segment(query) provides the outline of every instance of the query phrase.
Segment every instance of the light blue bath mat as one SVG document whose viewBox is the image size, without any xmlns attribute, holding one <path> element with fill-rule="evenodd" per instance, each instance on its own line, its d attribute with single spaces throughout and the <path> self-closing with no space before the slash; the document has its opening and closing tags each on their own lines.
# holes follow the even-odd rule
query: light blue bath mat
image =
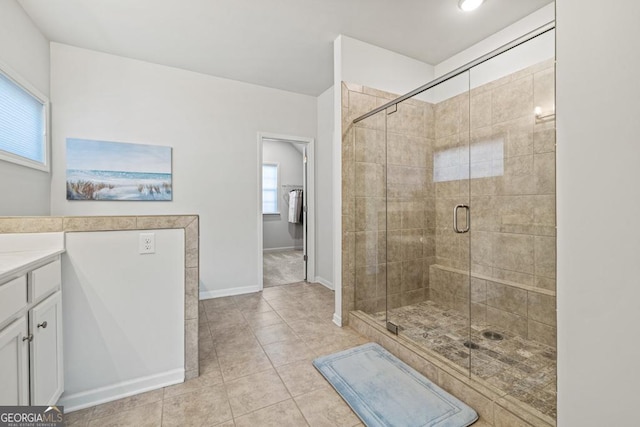
<svg viewBox="0 0 640 427">
<path fill-rule="evenodd" d="M 405 427 L 429 426 L 446 427 L 467 427 L 477 420 L 478 416 L 474 410 L 453 396 L 441 389 L 412 368 L 375 343 L 369 343 L 348 350 L 315 359 L 312 363 L 330 383 L 368 427 L 386 427 L 390 426 Z"/>
</svg>

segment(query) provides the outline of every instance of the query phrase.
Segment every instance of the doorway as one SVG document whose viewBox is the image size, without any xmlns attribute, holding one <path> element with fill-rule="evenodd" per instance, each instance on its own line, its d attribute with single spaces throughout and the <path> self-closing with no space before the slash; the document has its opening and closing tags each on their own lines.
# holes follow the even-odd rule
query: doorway
<svg viewBox="0 0 640 427">
<path fill-rule="evenodd" d="M 313 236 L 314 227 L 313 200 L 313 139 L 262 133 L 258 135 L 259 155 L 258 185 L 259 211 L 259 278 L 260 288 L 283 285 L 307 281 L 314 281 L 313 250 L 314 241 Z"/>
</svg>

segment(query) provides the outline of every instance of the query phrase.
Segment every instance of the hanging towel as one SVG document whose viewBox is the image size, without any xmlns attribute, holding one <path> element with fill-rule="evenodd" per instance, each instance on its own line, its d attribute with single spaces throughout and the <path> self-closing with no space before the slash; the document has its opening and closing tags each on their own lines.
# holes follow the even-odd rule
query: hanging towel
<svg viewBox="0 0 640 427">
<path fill-rule="evenodd" d="M 298 222 L 296 214 L 297 212 L 296 208 L 297 206 L 297 198 L 298 200 L 297 191 L 292 189 L 289 193 L 289 203 L 288 218 L 288 222 L 292 223 L 296 223 Z"/>
<path fill-rule="evenodd" d="M 289 193 L 289 201 L 288 222 L 293 223 L 302 223 L 302 212 L 303 194 L 302 190 L 291 190 Z"/>
</svg>

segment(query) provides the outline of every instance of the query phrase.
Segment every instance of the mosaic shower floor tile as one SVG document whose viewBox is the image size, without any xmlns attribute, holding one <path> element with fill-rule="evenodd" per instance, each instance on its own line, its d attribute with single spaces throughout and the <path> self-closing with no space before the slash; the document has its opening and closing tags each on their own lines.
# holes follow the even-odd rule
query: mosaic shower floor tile
<svg viewBox="0 0 640 427">
<path fill-rule="evenodd" d="M 384 323 L 387 319 L 400 326 L 400 334 L 424 348 L 434 351 L 465 370 L 470 370 L 472 376 L 482 379 L 511 396 L 535 408 L 546 415 L 556 418 L 556 352 L 555 348 L 520 337 L 501 329 L 485 323 L 474 322 L 470 325 L 467 317 L 454 310 L 442 307 L 432 301 L 426 301 L 420 303 L 393 309 L 387 313 L 381 312 L 372 315 L 376 320 Z M 500 334 L 500 339 L 491 339 L 487 332 Z"/>
</svg>

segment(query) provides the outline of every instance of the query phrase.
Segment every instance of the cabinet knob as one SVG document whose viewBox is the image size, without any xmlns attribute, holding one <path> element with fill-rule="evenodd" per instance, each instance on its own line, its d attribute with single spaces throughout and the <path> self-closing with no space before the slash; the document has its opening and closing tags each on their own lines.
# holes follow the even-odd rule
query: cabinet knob
<svg viewBox="0 0 640 427">
<path fill-rule="evenodd" d="M 47 321 L 45 321 L 39 324 L 37 324 L 37 326 L 38 328 L 42 327 L 44 330 L 47 326 Z"/>
<path fill-rule="evenodd" d="M 33 339 L 33 334 L 30 334 L 28 335 L 24 337 L 23 337 L 22 341 L 27 341 L 31 342 Z"/>
</svg>

